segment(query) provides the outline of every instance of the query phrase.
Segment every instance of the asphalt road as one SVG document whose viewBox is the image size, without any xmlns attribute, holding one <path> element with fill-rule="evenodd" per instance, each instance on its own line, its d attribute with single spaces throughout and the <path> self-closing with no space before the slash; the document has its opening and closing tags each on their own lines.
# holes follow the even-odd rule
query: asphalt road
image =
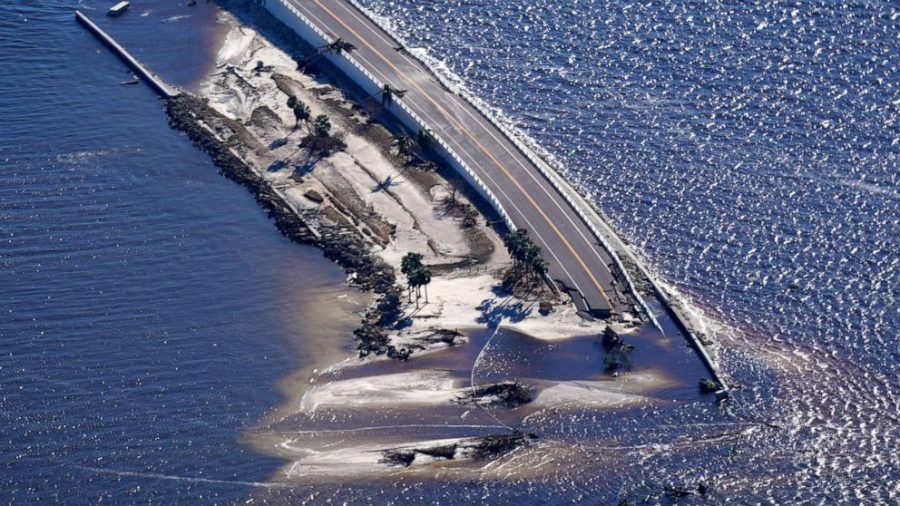
<svg viewBox="0 0 900 506">
<path fill-rule="evenodd" d="M 441 137 L 457 153 L 494 193 L 517 227 L 527 229 L 534 242 L 540 246 L 549 265 L 550 277 L 568 287 L 578 308 L 600 316 L 622 308 L 623 304 L 614 287 L 613 264 L 608 252 L 601 246 L 586 225 L 561 195 L 545 178 L 532 162 L 476 109 L 456 94 L 445 88 L 425 66 L 404 52 L 396 49 L 400 44 L 345 0 L 288 0 L 302 13 L 325 32 L 341 38 L 356 46 L 351 55 L 378 79 L 394 88 L 407 91 L 402 101 L 429 124 L 430 129 Z"/>
</svg>

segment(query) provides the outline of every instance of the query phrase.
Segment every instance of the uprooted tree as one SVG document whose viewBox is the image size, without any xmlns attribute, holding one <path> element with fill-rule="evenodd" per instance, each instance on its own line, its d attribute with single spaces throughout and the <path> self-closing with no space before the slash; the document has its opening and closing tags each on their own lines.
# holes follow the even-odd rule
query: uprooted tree
<svg viewBox="0 0 900 506">
<path fill-rule="evenodd" d="M 396 149 L 398 155 L 403 159 L 405 164 L 409 164 L 415 155 L 416 153 L 416 141 L 404 131 L 402 131 L 394 135 L 393 145 Z"/>
<path fill-rule="evenodd" d="M 324 157 L 329 155 L 334 152 L 347 148 L 341 135 L 331 134 L 332 126 L 328 116 L 324 115 L 317 115 L 313 121 L 311 131 L 301 142 L 300 146 L 309 149 L 311 154 Z"/>
</svg>

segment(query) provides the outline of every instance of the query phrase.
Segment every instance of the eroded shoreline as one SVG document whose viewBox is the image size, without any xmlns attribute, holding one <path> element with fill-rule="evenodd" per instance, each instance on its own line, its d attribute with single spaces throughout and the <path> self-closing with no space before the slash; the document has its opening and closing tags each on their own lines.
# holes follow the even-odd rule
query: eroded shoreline
<svg viewBox="0 0 900 506">
<path fill-rule="evenodd" d="M 513 295 L 501 289 L 503 274 L 511 263 L 490 215 L 446 169 L 423 170 L 424 162 L 432 161 L 424 149 L 415 163 L 395 150 L 390 121 L 368 97 L 346 97 L 327 72 L 317 69 L 315 48 L 297 52 L 303 43 L 254 18 L 267 37 L 239 22 L 232 14 L 221 12 L 221 22 L 231 26 L 217 57 L 217 70 L 201 86 L 197 96 L 186 95 L 167 101 L 171 122 L 211 155 L 225 175 L 249 188 L 285 236 L 297 242 L 317 246 L 347 271 L 349 283 L 377 294 L 360 327 L 382 333 L 387 341 L 363 361 L 356 354 L 337 364 L 321 364 L 303 381 L 291 381 L 287 403 L 251 432 L 256 447 L 291 461 L 275 480 L 295 480 L 323 474 L 340 480 L 349 461 L 358 463 L 354 471 L 377 474 L 401 467 L 436 469 L 449 463 L 478 471 L 488 455 L 491 461 L 534 441 L 521 422 L 540 410 L 589 406 L 598 409 L 667 403 L 665 393 L 685 381 L 669 368 L 657 365 L 623 369 L 612 374 L 601 353 L 593 357 L 589 350 L 608 327 L 628 340 L 643 341 L 642 352 L 670 349 L 675 343 L 653 334 L 638 314 L 624 314 L 609 322 L 582 320 L 570 301 L 560 300 L 548 289 Z M 556 377 L 521 371 L 532 377 L 522 381 L 530 406 L 493 404 L 498 391 L 484 386 L 520 384 L 515 376 L 476 373 L 491 357 L 494 335 L 515 332 L 552 347 L 569 347 L 575 336 L 585 336 L 592 364 L 579 375 Z M 437 430 L 424 435 L 415 430 L 379 440 L 370 434 L 357 441 L 345 441 L 348 433 L 364 434 L 384 416 L 409 416 L 422 407 L 427 411 L 411 417 L 441 422 L 457 416 L 491 430 Z M 308 105 L 313 116 L 327 115 L 347 148 L 316 158 L 301 146 L 310 128 L 295 121 L 286 103 L 290 95 Z M 436 274 L 428 288 L 428 300 L 412 301 L 396 284 L 401 258 L 406 252 L 420 252 Z M 323 434 L 322 416 L 331 418 L 327 426 L 344 434 L 337 446 L 326 437 L 297 439 L 296 432 Z M 413 353 L 408 363 L 389 360 L 399 350 Z M 470 390 L 477 398 L 468 404 L 460 401 Z M 496 448 L 496 452 L 477 451 L 482 442 Z M 359 406 L 378 412 L 360 418 Z M 472 220 L 469 210 L 478 208 L 480 218 Z M 487 340 L 478 337 L 485 329 L 492 334 Z M 290 55 L 280 47 L 295 48 Z"/>
</svg>

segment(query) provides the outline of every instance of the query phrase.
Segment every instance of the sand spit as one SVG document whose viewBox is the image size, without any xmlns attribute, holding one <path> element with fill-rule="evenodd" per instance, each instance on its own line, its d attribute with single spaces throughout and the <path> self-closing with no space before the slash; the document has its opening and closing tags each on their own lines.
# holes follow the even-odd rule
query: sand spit
<svg viewBox="0 0 900 506">
<path fill-rule="evenodd" d="M 312 413 L 320 407 L 363 408 L 406 405 L 445 405 L 464 393 L 464 388 L 447 373 L 443 371 L 416 371 L 407 373 L 390 374 L 340 381 L 333 381 L 310 388 L 302 397 L 299 410 Z"/>
<path fill-rule="evenodd" d="M 526 300 L 505 294 L 499 287 L 503 270 L 510 265 L 497 230 L 483 219 L 465 227 L 460 217 L 446 209 L 446 200 L 451 193 L 463 205 L 474 205 L 452 173 L 426 171 L 404 160 L 392 146 L 393 134 L 376 121 L 382 119 L 377 107 L 367 110 L 320 76 L 299 71 L 297 59 L 280 49 L 223 10 L 220 21 L 232 26 L 218 54 L 216 72 L 201 84 L 198 95 L 218 118 L 191 118 L 226 149 L 219 150 L 243 164 L 237 172 L 279 197 L 286 213 L 297 215 L 304 231 L 296 234 L 298 240 L 325 246 L 331 235 L 354 236 L 368 245 L 368 252 L 398 272 L 401 257 L 408 252 L 419 252 L 437 274 L 427 289 L 428 300 L 403 303 L 404 328 L 391 335 L 401 343 L 411 343 L 417 333 L 440 327 L 447 329 L 504 325 L 547 339 L 561 339 L 572 335 L 601 332 L 607 322 L 589 322 L 580 318 L 570 303 L 543 295 Z M 347 148 L 320 159 L 298 146 L 309 130 L 302 122 L 297 126 L 286 99 L 292 94 L 309 107 L 312 116 L 327 115 L 337 136 L 343 139 Z M 538 302 L 550 301 L 555 309 L 550 315 L 538 315 Z M 351 268 L 348 280 L 358 282 Z"/>
<path fill-rule="evenodd" d="M 430 155 L 424 149 L 414 161 L 396 151 L 391 121 L 371 97 L 345 96 L 352 86 L 337 86 L 317 53 L 258 10 L 236 11 L 266 32 L 265 37 L 223 10 L 219 20 L 230 28 L 217 57 L 216 71 L 203 82 L 195 96 L 185 95 L 166 104 L 172 123 L 213 156 L 223 173 L 250 188 L 287 238 L 318 246 L 348 272 L 348 282 L 377 294 L 361 328 L 388 343 L 363 359 L 353 350 L 339 363 L 320 363 L 303 375 L 285 382 L 288 401 L 251 433 L 251 439 L 261 449 L 292 461 L 275 479 L 288 480 L 325 475 L 338 478 L 348 473 L 393 473 L 453 464 L 479 472 L 511 466 L 496 464 L 515 452 L 517 461 L 534 463 L 545 457 L 530 452 L 555 445 L 518 429 L 531 414 L 549 410 L 621 408 L 666 403 L 658 393 L 678 383 L 667 373 L 652 367 L 614 375 L 604 368 L 601 348 L 588 338 L 571 345 L 572 336 L 600 336 L 608 326 L 629 340 L 647 327 L 636 315 L 619 315 L 608 321 L 588 321 L 579 316 L 573 304 L 546 289 L 516 296 L 501 289 L 503 273 L 511 264 L 490 211 L 482 206 L 448 169 L 424 170 Z M 309 107 L 311 117 L 326 115 L 344 148 L 321 156 L 302 146 L 312 127 L 296 119 L 288 105 L 290 95 Z M 418 300 L 404 290 L 400 261 L 407 252 L 419 252 L 435 273 L 424 297 Z M 590 351 L 576 355 L 590 360 L 572 371 L 528 370 L 529 361 L 571 346 Z M 336 349 L 351 347 L 353 335 L 334 337 Z M 398 425 L 390 433 L 366 428 L 385 425 L 392 421 Z M 527 337 L 527 346 L 516 348 L 516 334 Z M 483 211 L 475 220 L 470 217 L 469 207 Z M 531 357 L 516 366 L 515 354 Z"/>
</svg>

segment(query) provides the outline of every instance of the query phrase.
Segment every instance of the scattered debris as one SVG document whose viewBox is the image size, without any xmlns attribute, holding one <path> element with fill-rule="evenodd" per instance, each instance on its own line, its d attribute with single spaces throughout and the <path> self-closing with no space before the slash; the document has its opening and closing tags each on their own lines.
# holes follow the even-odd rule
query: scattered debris
<svg viewBox="0 0 900 506">
<path fill-rule="evenodd" d="M 415 459 L 415 450 L 388 450 L 383 452 L 383 458 L 378 462 L 394 466 L 405 467 L 409 467 Z"/>
<path fill-rule="evenodd" d="M 464 335 L 456 330 L 452 330 L 432 327 L 424 331 L 416 332 L 411 338 L 418 343 L 422 343 L 426 346 L 431 344 L 442 343 L 450 346 L 454 346 L 464 340 Z"/>
<path fill-rule="evenodd" d="M 625 342 L 609 325 L 604 331 L 602 335 L 602 343 L 606 353 L 604 360 L 607 372 L 617 376 L 618 369 L 626 369 L 630 367 L 630 352 L 634 350 L 634 346 Z"/>
<path fill-rule="evenodd" d="M 613 330 L 611 326 L 607 326 L 604 331 L 602 335 L 602 343 L 605 349 L 609 350 L 620 344 L 622 340 L 618 334 Z"/>
<path fill-rule="evenodd" d="M 539 304 L 539 313 L 545 316 L 553 312 L 554 308 L 552 302 L 548 301 L 541 301 Z"/>
<path fill-rule="evenodd" d="M 395 467 L 408 467 L 415 463 L 417 456 L 426 456 L 439 461 L 454 460 L 464 458 L 475 460 L 488 460 L 496 458 L 525 445 L 532 440 L 537 439 L 536 435 L 517 430 L 509 434 L 496 434 L 462 440 L 455 443 L 419 448 L 406 447 L 389 449 L 382 451 L 382 457 L 378 462 Z"/>
<path fill-rule="evenodd" d="M 492 435 L 479 438 L 478 442 L 471 447 L 472 453 L 472 457 L 477 460 L 486 460 L 496 458 L 526 444 L 533 439 L 537 439 L 537 436 L 533 434 L 527 434 L 517 430 L 511 434 L 503 435 Z"/>
<path fill-rule="evenodd" d="M 458 446 L 455 444 L 449 444 L 425 448 L 403 449 L 392 449 L 383 451 L 383 457 L 379 462 L 392 466 L 399 467 L 409 467 L 415 460 L 417 455 L 422 455 L 439 460 L 454 460 Z"/>
<path fill-rule="evenodd" d="M 701 392 L 705 394 L 710 393 L 714 393 L 722 389 L 719 383 L 714 380 L 707 378 L 701 378 L 699 381 L 699 387 Z"/>
<path fill-rule="evenodd" d="M 389 358 L 401 361 L 407 361 L 412 353 L 408 348 L 398 348 L 390 344 L 387 348 L 386 354 Z"/>
<path fill-rule="evenodd" d="M 324 199 L 321 194 L 311 188 L 304 193 L 304 195 L 306 198 L 316 203 L 323 203 Z"/>
<path fill-rule="evenodd" d="M 315 133 L 305 136 L 301 141 L 300 146 L 309 150 L 311 154 L 321 158 L 325 158 L 336 152 L 341 151 L 347 148 L 343 133 L 333 134 L 323 128 Z"/>
<path fill-rule="evenodd" d="M 116 4 L 107 10 L 107 15 L 113 17 L 118 16 L 124 13 L 130 6 L 130 2 L 126 1 L 121 1 Z"/>
<path fill-rule="evenodd" d="M 672 497 L 681 498 L 696 494 L 693 491 L 681 488 L 669 486 L 665 486 L 664 489 L 666 495 Z"/>
<path fill-rule="evenodd" d="M 421 454 L 429 456 L 438 459 L 451 460 L 455 458 L 457 448 L 457 444 L 451 444 L 449 445 L 437 446 L 435 447 L 417 450 Z"/>
<path fill-rule="evenodd" d="M 513 408 L 531 402 L 533 398 L 531 389 L 517 382 L 502 382 L 491 384 L 478 386 L 472 389 L 465 394 L 457 398 L 456 402 L 463 404 L 470 403 L 485 406 L 496 406 L 501 405 L 509 408 Z"/>
</svg>

